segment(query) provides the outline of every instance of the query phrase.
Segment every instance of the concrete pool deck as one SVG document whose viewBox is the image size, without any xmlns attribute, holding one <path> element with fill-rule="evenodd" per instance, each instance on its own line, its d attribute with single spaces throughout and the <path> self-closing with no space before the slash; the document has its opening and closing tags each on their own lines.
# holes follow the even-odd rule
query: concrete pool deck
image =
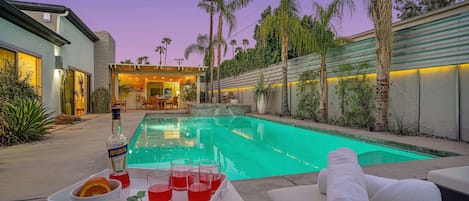
<svg viewBox="0 0 469 201">
<path fill-rule="evenodd" d="M 74 125 L 58 126 L 42 141 L 26 144 L 0 148 L 0 194 L 1 200 L 47 200 L 47 196 L 90 175 L 106 168 L 105 141 L 110 134 L 111 126 L 111 114 L 102 114 L 96 115 L 92 114 L 83 116 L 84 121 Z M 429 170 L 469 165 L 469 143 L 451 141 L 426 137 L 410 136 L 403 137 L 389 134 L 375 133 L 292 119 L 281 118 L 271 115 L 264 115 L 260 117 L 304 127 L 314 126 L 322 129 L 348 133 L 362 137 L 383 139 L 387 141 L 392 141 L 461 154 L 461 156 L 439 158 L 430 160 L 368 166 L 364 167 L 364 171 L 369 174 L 392 178 L 414 178 L 425 179 Z M 265 192 L 270 189 L 300 185 L 312 184 L 316 183 L 317 173 L 303 174 L 237 181 L 232 182 L 245 201 L 265 201 L 269 200 Z M 130 139 L 145 114 L 153 111 L 128 110 L 122 114 L 124 133 Z"/>
</svg>

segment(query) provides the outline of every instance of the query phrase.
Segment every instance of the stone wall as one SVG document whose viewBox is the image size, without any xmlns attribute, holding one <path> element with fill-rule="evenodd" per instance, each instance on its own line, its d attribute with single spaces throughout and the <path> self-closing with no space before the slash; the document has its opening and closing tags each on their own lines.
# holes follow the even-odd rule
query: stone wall
<svg viewBox="0 0 469 201">
<path fill-rule="evenodd" d="M 215 104 L 217 103 L 209 104 L 200 104 L 188 103 L 188 110 L 190 115 L 195 116 L 231 116 L 244 115 L 245 113 L 249 113 L 251 110 L 250 105 L 236 104 Z"/>
</svg>

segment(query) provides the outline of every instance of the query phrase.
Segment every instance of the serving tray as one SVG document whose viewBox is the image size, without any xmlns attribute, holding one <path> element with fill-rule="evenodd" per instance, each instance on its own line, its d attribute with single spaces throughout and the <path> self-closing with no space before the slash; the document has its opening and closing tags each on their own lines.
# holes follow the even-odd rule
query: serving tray
<svg viewBox="0 0 469 201">
<path fill-rule="evenodd" d="M 131 196 L 136 195 L 138 191 L 147 191 L 147 186 L 146 175 L 151 171 L 155 171 L 155 170 L 145 169 L 129 168 L 128 171 L 130 178 L 131 183 L 128 188 L 122 189 L 120 197 L 120 201 L 126 201 L 127 197 Z M 84 184 L 90 178 L 98 176 L 102 176 L 108 178 L 109 170 L 105 169 L 84 179 L 48 196 L 47 201 L 70 201 L 70 192 L 74 189 Z M 217 190 L 212 196 L 210 201 L 223 201 L 224 196 L 227 192 L 227 188 L 229 181 L 225 175 L 223 175 L 220 187 Z M 173 191 L 172 201 L 187 201 L 187 191 Z M 233 197 L 240 198 L 236 200 L 242 200 L 237 191 Z M 148 201 L 148 197 L 147 192 L 143 200 Z M 158 171 L 170 171 L 168 170 L 156 170 Z M 230 185 L 231 189 L 235 189 Z"/>
</svg>

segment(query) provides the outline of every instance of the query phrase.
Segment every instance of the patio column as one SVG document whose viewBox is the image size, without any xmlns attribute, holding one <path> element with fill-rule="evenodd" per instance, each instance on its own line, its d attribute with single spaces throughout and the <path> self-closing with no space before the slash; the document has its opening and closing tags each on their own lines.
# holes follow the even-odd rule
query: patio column
<svg viewBox="0 0 469 201">
<path fill-rule="evenodd" d="M 200 75 L 197 75 L 196 78 L 196 103 L 199 104 L 200 102 L 200 78 L 201 80 Z"/>
<path fill-rule="evenodd" d="M 116 74 L 115 70 L 116 66 L 112 65 L 111 66 L 111 84 L 110 88 L 111 94 L 111 103 L 114 103 L 116 100 L 115 88 L 116 84 L 115 79 L 116 81 Z"/>
</svg>

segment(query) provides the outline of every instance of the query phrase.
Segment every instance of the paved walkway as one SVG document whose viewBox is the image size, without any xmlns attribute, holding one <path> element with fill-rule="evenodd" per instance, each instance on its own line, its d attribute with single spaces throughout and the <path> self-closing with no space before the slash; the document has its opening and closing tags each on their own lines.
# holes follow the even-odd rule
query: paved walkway
<svg viewBox="0 0 469 201">
<path fill-rule="evenodd" d="M 47 196 L 92 174 L 106 168 L 105 141 L 111 131 L 111 115 L 106 113 L 101 115 L 90 115 L 84 116 L 85 121 L 69 126 L 59 126 L 43 141 L 3 148 L 0 148 L 0 200 L 4 201 L 17 200 L 46 200 Z M 338 130 L 338 132 L 347 132 L 368 138 L 376 138 L 419 145 L 430 148 L 435 147 L 442 150 L 463 154 L 462 156 L 440 158 L 431 160 L 370 166 L 364 168 L 366 173 L 393 178 L 425 178 L 429 170 L 449 167 L 469 165 L 469 144 L 423 137 L 402 137 L 386 134 L 372 133 L 320 124 L 316 124 L 290 119 L 280 119 L 274 116 L 264 115 L 261 117 L 296 125 L 301 125 L 305 127 L 312 126 L 328 130 Z M 232 183 L 246 201 L 259 201 L 268 200 L 265 191 L 273 188 L 316 183 L 317 173 L 306 174 L 238 181 Z M 122 114 L 124 132 L 129 140 L 147 111 L 129 111 Z"/>
</svg>

